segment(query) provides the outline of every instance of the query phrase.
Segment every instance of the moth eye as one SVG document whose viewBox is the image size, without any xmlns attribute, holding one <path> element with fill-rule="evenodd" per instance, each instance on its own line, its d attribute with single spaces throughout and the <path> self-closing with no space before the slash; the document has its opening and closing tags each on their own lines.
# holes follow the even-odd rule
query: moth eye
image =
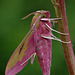
<svg viewBox="0 0 75 75">
<path fill-rule="evenodd" d="M 46 17 L 44 16 L 43 14 L 42 18 Z"/>
<path fill-rule="evenodd" d="M 47 17 L 46 14 L 44 14 L 40 17 L 42 18 L 46 18 Z"/>
</svg>

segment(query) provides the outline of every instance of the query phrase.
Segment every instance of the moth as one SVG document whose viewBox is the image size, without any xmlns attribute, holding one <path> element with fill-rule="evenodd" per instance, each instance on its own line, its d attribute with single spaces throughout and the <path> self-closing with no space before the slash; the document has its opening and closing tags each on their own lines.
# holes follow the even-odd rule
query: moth
<svg viewBox="0 0 75 75">
<path fill-rule="evenodd" d="M 52 57 L 51 53 L 52 43 L 52 39 L 55 40 L 59 41 L 63 43 L 70 43 L 70 40 L 69 42 L 65 42 L 59 39 L 52 34 L 52 31 L 56 32 L 62 35 L 69 35 L 66 33 L 62 33 L 53 29 L 52 26 L 52 22 L 55 20 L 59 20 L 57 19 L 61 20 L 61 18 L 56 18 L 50 19 L 50 15 L 49 11 L 40 10 L 42 11 L 37 11 L 30 14 L 23 18 L 24 19 L 28 17 L 33 14 L 35 14 L 35 15 L 32 20 L 31 27 L 30 31 L 28 33 L 17 48 L 16 49 L 9 60 L 7 66 L 6 65 L 5 75 L 15 75 L 23 69 L 27 64 L 29 59 L 31 58 L 31 64 L 33 64 L 34 58 L 36 54 L 38 59 L 38 60 L 43 73 L 43 75 L 50 75 L 51 59 L 51 55 Z"/>
</svg>

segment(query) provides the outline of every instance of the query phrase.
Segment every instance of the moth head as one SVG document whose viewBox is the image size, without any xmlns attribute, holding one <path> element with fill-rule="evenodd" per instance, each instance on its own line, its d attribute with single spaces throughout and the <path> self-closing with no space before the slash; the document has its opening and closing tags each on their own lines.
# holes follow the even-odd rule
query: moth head
<svg viewBox="0 0 75 75">
<path fill-rule="evenodd" d="M 49 11 L 46 11 L 42 10 L 40 11 L 36 11 L 35 15 L 32 20 L 32 24 L 31 27 L 34 25 L 36 25 L 36 29 L 40 28 L 39 27 L 40 20 L 43 18 L 50 18 L 50 14 Z"/>
<path fill-rule="evenodd" d="M 30 16 L 34 14 L 31 25 L 31 27 L 34 25 L 36 25 L 37 30 L 39 26 L 39 22 L 41 18 L 50 18 L 50 14 L 49 11 L 40 10 L 42 11 L 38 11 L 31 13 L 25 17 L 23 18 L 22 19 L 22 20 L 25 19 Z"/>
<path fill-rule="evenodd" d="M 46 11 L 42 10 L 40 11 L 36 11 L 35 16 L 39 17 L 41 14 L 41 18 L 50 18 L 50 14 L 49 11 Z"/>
<path fill-rule="evenodd" d="M 31 13 L 23 18 L 21 20 L 25 19 L 30 16 L 34 14 L 36 15 L 32 18 L 39 18 L 37 17 L 42 16 L 38 19 L 43 18 L 50 18 L 50 15 L 49 11 L 48 11 L 40 10 L 42 11 L 38 11 Z"/>
</svg>

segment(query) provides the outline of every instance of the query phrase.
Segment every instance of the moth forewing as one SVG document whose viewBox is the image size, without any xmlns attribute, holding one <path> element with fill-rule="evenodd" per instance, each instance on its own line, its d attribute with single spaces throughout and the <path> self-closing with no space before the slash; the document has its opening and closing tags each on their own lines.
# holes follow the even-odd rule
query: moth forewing
<svg viewBox="0 0 75 75">
<path fill-rule="evenodd" d="M 18 72 L 22 70 L 27 63 L 30 57 L 31 58 L 35 52 L 35 48 L 34 39 L 34 32 L 35 31 L 31 30 L 29 32 L 20 44 L 16 49 L 15 51 L 8 62 L 5 73 L 5 75 L 14 75 L 18 73 Z"/>
</svg>

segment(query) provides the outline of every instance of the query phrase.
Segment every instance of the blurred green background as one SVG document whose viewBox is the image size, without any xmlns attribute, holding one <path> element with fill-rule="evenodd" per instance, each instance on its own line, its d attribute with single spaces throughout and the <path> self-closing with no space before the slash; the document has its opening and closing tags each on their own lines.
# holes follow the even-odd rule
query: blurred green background
<svg viewBox="0 0 75 75">
<path fill-rule="evenodd" d="M 16 48 L 28 32 L 30 30 L 30 26 L 32 19 L 33 16 L 31 16 L 28 18 L 24 20 L 21 20 L 21 18 L 22 18 L 30 13 L 34 12 L 38 10 L 46 10 L 50 11 L 51 17 L 56 17 L 55 14 L 55 12 L 52 4 L 50 0 L 0 0 L 0 75 L 5 75 L 5 69 L 8 61 L 10 57 Z M 52 62 L 51 71 L 51 75 L 69 75 L 65 59 L 61 43 L 56 41 L 52 41 Z M 66 9 L 68 21 L 69 27 L 71 38 L 73 45 L 75 51 L 75 5 L 74 7 L 75 0 L 66 0 Z M 41 70 L 38 62 L 37 57 L 35 57 L 34 64 L 32 65 L 30 64 L 30 60 L 24 69 L 16 75 L 42 75 L 42 71 Z M 58 26 L 56 25 L 55 25 L 54 29 L 58 30 Z M 54 35 L 55 35 L 60 38 L 59 34 L 54 33 Z"/>
</svg>

